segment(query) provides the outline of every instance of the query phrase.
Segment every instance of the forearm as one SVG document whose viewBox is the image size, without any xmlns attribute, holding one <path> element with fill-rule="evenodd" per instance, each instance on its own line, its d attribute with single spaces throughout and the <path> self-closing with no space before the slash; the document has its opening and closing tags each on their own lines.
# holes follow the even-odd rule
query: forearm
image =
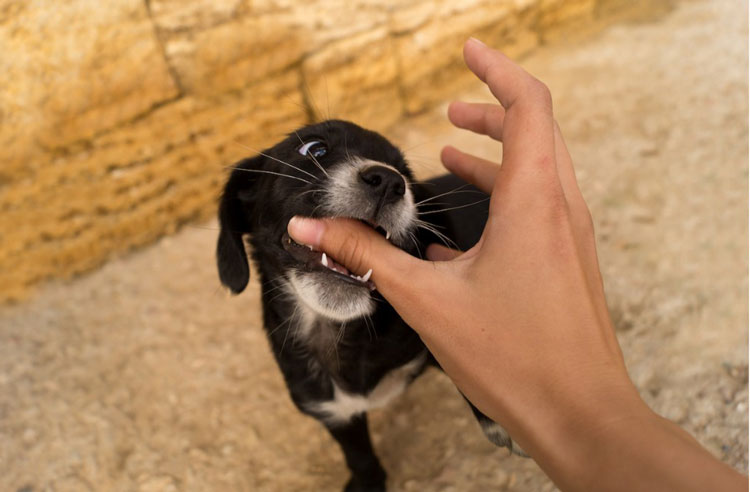
<svg viewBox="0 0 750 492">
<path fill-rule="evenodd" d="M 413 327 L 461 391 L 478 409 L 505 427 L 516 442 L 533 457 L 560 488 L 567 491 L 612 490 L 746 490 L 746 479 L 716 460 L 678 427 L 656 416 L 645 406 L 629 379 L 607 309 L 596 253 L 592 219 L 575 178 L 572 161 L 553 116 L 550 90 L 504 56 L 474 40 L 466 43 L 463 55 L 469 68 L 487 85 L 503 107 L 483 104 L 452 105 L 448 115 L 456 125 L 503 141 L 502 166 L 455 150 L 442 153 L 447 168 L 491 196 L 487 224 L 478 243 L 465 252 L 443 250 L 439 255 L 427 252 L 432 262 L 419 261 L 356 221 L 292 221 L 288 232 L 297 241 L 327 252 L 359 276 L 370 270 L 374 284 L 409 325 Z"/>
<path fill-rule="evenodd" d="M 543 443 L 535 459 L 555 483 L 564 491 L 664 491 L 668 490 L 693 491 L 735 491 L 748 490 L 748 478 L 716 459 L 685 431 L 675 424 L 657 415 L 639 399 L 631 402 L 611 402 L 622 417 L 608 420 L 599 425 L 572 421 L 567 428 L 559 429 L 554 433 L 560 441 Z M 596 415 L 586 415 L 584 419 L 598 419 Z"/>
</svg>

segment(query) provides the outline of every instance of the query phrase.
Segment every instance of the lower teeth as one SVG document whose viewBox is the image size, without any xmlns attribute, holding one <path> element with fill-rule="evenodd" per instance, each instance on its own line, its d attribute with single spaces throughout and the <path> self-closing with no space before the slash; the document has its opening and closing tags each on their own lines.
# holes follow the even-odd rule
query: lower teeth
<svg viewBox="0 0 750 492">
<path fill-rule="evenodd" d="M 360 282 L 364 284 L 367 283 L 372 273 L 372 269 L 368 270 L 368 272 L 363 276 L 358 276 L 351 273 L 346 269 L 331 259 L 323 252 L 321 256 L 320 262 L 323 266 L 330 270 L 340 274 L 347 275 L 351 278 Z"/>
</svg>

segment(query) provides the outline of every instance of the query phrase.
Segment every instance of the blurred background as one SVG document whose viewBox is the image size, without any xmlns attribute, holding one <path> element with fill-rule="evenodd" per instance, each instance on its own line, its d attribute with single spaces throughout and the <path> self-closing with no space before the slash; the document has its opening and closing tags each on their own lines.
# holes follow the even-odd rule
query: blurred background
<svg viewBox="0 0 750 492">
<path fill-rule="evenodd" d="M 741 0 L 624 1 L 620 0 L 355 0 L 114 0 L 24 1 L 0 0 L 0 315 L 0 490 L 29 492 L 39 490 L 338 490 L 348 475 L 339 450 L 322 427 L 293 408 L 264 338 L 255 277 L 245 293 L 229 299 L 220 288 L 212 255 L 218 230 L 213 217 L 227 165 L 272 145 L 295 127 L 327 117 L 346 118 L 383 133 L 401 146 L 420 179 L 441 172 L 438 153 L 446 143 L 497 160 L 499 144 L 451 128 L 444 115 L 449 100 L 492 101 L 491 97 L 463 66 L 460 47 L 470 35 L 503 50 L 551 87 L 557 117 L 573 155 L 581 187 L 593 213 L 609 304 L 632 377 L 650 406 L 688 429 L 715 455 L 747 474 L 748 460 L 747 324 L 748 320 L 748 6 Z M 372 413 L 374 441 L 395 490 L 550 490 L 554 488 L 532 461 L 509 456 L 486 441 L 462 399 L 444 375 L 430 371 L 390 408 Z"/>
</svg>

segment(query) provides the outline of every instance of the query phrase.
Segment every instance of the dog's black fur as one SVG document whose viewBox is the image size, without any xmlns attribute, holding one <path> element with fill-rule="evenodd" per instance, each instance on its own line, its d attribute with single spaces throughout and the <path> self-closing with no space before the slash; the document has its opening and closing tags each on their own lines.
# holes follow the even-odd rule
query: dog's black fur
<svg viewBox="0 0 750 492">
<path fill-rule="evenodd" d="M 384 403 L 430 365 L 438 366 L 418 336 L 368 282 L 335 272 L 321 265 L 321 254 L 292 242 L 285 233 L 291 216 L 347 216 L 363 220 L 383 232 L 392 232 L 392 242 L 413 255 L 424 255 L 425 245 L 442 239 L 414 223 L 417 206 L 428 227 L 447 236 L 461 249 L 467 249 L 478 241 L 487 217 L 488 201 L 473 203 L 487 196 L 453 176 L 448 175 L 417 184 L 401 152 L 382 136 L 348 122 L 331 120 L 299 129 L 281 142 L 257 156 L 237 162 L 226 185 L 219 208 L 220 233 L 216 252 L 220 279 L 234 294 L 243 291 L 250 277 L 244 238 L 248 234 L 253 258 L 261 279 L 264 324 L 273 352 L 295 404 L 303 412 L 321 421 L 340 445 L 352 475 L 345 490 L 384 490 L 386 475 L 373 450 L 368 432 L 366 409 Z M 514 449 L 512 441 L 499 426 L 470 406 L 490 441 Z"/>
</svg>

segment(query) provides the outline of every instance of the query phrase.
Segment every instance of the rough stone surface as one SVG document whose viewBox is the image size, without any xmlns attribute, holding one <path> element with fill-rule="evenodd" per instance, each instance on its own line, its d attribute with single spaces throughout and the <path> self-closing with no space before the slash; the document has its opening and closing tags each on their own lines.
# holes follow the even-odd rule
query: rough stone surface
<svg viewBox="0 0 750 492">
<path fill-rule="evenodd" d="M 523 64 L 552 88 L 557 116 L 576 163 L 578 177 L 595 219 L 600 257 L 610 306 L 631 375 L 649 405 L 682 425 L 718 457 L 747 474 L 748 463 L 747 274 L 747 6 L 738 14 L 736 1 L 687 1 L 665 18 L 613 28 L 590 40 L 566 46 L 542 47 Z M 239 297 L 228 298 L 219 286 L 214 265 L 215 221 L 184 230 L 75 281 L 51 283 L 29 302 L 0 309 L 0 491 L 45 490 L 339 490 L 347 478 L 342 457 L 334 442 L 316 422 L 299 414 L 291 403 L 261 330 L 257 282 Z M 389 488 L 395 491 L 550 490 L 555 489 L 533 461 L 510 456 L 487 443 L 461 398 L 444 375 L 429 371 L 389 408 L 372 413 L 374 444 L 390 474 Z M 199 160 L 220 181 L 212 156 L 222 144 L 229 162 L 247 151 L 221 138 L 222 121 L 260 148 L 244 119 L 276 109 L 239 109 L 249 95 L 217 102 L 223 116 L 212 126 L 211 105 L 192 100 L 159 110 L 150 131 L 162 132 L 145 148 L 142 133 L 115 132 L 95 146 L 112 150 L 101 162 L 119 163 L 119 179 L 157 180 L 167 165 L 146 177 L 137 165 L 115 160 L 129 144 L 146 157 L 163 152 L 176 163 L 186 162 L 186 177 L 198 172 Z M 401 122 L 389 133 L 405 150 L 420 178 L 439 172 L 438 151 L 447 142 L 494 160 L 499 154 L 498 144 L 451 128 L 445 121 L 444 107 Z M 485 89 L 476 86 L 461 99 L 490 100 Z M 176 145 L 191 129 L 196 132 L 192 148 Z M 198 195 L 208 181 L 186 178 Z M 92 190 L 102 181 L 89 169 Z M 205 159 L 198 155 L 205 141 Z"/>
<path fill-rule="evenodd" d="M 249 0 L 192 0 L 188 1 L 182 0 L 149 0 L 148 4 L 153 20 L 162 35 L 167 35 L 203 30 L 226 22 L 247 12 Z"/>
<path fill-rule="evenodd" d="M 297 73 L 289 73 L 272 81 L 256 84 L 241 92 L 211 99 L 188 97 L 150 113 L 139 125 L 126 126 L 92 139 L 90 144 L 64 157 L 57 158 L 45 172 L 7 188 L 0 196 L 0 230 L 7 231 L 0 252 L 0 264 L 4 265 L 4 293 L 8 296 L 22 296 L 13 286 L 31 285 L 53 272 L 75 272 L 96 267 L 113 251 L 145 244 L 189 221 L 204 219 L 211 215 L 228 165 L 262 148 L 273 134 L 275 139 L 306 121 L 298 108 L 303 104 L 298 92 L 299 80 Z"/>
<path fill-rule="evenodd" d="M 0 83 L 0 155 L 4 167 L 0 185 L 16 176 L 28 176 L 32 170 L 46 168 L 45 162 L 25 160 L 34 144 L 47 148 L 58 148 L 76 140 L 86 139 L 147 111 L 155 105 L 174 98 L 178 92 L 171 78 L 144 3 L 138 0 L 116 0 L 104 3 L 88 0 L 75 0 L 52 7 L 45 1 L 15 2 L 0 2 L 0 45 L 3 53 L 0 59 L 0 71 L 4 74 Z"/>
<path fill-rule="evenodd" d="M 545 40 L 549 38 L 549 33 L 554 33 L 557 26 L 575 24 L 585 24 L 595 14 L 596 0 L 543 0 L 539 7 L 539 14 L 537 24 L 540 35 Z"/>
<path fill-rule="evenodd" d="M 309 91 L 308 97 L 313 103 L 316 119 L 337 118 L 360 122 L 367 121 L 369 128 L 382 131 L 393 125 L 403 114 L 397 83 L 397 67 L 391 43 L 388 38 L 388 31 L 384 26 L 372 31 L 328 45 L 319 52 L 305 60 L 302 67 L 305 82 L 305 89 Z M 362 104 L 362 93 L 367 94 L 367 104 Z"/>
<path fill-rule="evenodd" d="M 209 94 L 238 89 L 257 81 L 267 79 L 301 60 L 303 53 L 303 38 L 290 25 L 265 17 L 258 18 L 250 16 L 224 23 L 212 28 L 195 32 L 189 31 L 169 38 L 165 43 L 166 54 L 173 65 L 181 84 L 188 93 Z"/>
<path fill-rule="evenodd" d="M 0 302 L 26 297 L 34 284 L 50 277 L 66 277 L 96 267 L 112 256 L 171 232 L 187 221 L 212 214 L 215 204 L 214 194 L 221 179 L 215 168 L 202 164 L 231 165 L 227 144 L 237 139 L 256 150 L 304 121 L 330 116 L 352 119 L 377 130 L 387 129 L 405 114 L 426 110 L 470 81 L 460 59 L 460 44 L 472 34 L 516 56 L 537 45 L 544 30 L 564 30 L 576 19 L 587 25 L 593 18 L 580 6 L 593 0 L 566 2 L 543 0 L 450 0 L 413 2 L 405 0 L 313 0 L 302 2 L 287 0 L 117 0 L 110 2 L 74 0 L 52 8 L 42 0 L 26 2 L 0 0 L 0 69 L 5 74 L 0 83 L 0 271 L 4 272 Z M 548 11 L 551 16 L 542 28 L 538 16 Z M 597 0 L 597 5 L 615 1 Z"/>
<path fill-rule="evenodd" d="M 471 76 L 467 74 L 462 59 L 462 41 L 473 35 L 491 45 L 497 45 L 494 33 L 508 30 L 508 23 L 517 20 L 509 6 L 493 2 L 475 1 L 471 5 L 455 4 L 447 1 L 431 3 L 430 20 L 412 31 L 397 37 L 395 41 L 401 66 L 401 83 L 407 110 L 411 113 L 416 113 L 445 98 L 449 94 L 454 94 L 459 87 L 465 87 Z M 519 30 L 524 28 L 518 25 Z"/>
<path fill-rule="evenodd" d="M 212 2 L 207 14 L 191 2 L 178 3 L 170 1 L 153 10 L 156 24 L 163 34 L 166 53 L 173 65 L 180 81 L 188 92 L 213 92 L 233 89 L 267 77 L 298 63 L 307 55 L 315 56 L 325 45 L 338 40 L 348 40 L 351 44 L 347 51 L 349 57 L 356 56 L 360 41 L 356 37 L 361 33 L 386 24 L 388 12 L 386 6 L 367 1 L 355 2 L 340 0 L 316 0 L 302 3 L 266 2 L 244 6 L 239 2 Z M 363 59 L 358 70 L 363 70 L 367 65 Z M 381 43 L 387 41 L 387 36 L 380 36 Z M 381 64 L 389 64 L 390 60 L 382 60 Z"/>
</svg>

